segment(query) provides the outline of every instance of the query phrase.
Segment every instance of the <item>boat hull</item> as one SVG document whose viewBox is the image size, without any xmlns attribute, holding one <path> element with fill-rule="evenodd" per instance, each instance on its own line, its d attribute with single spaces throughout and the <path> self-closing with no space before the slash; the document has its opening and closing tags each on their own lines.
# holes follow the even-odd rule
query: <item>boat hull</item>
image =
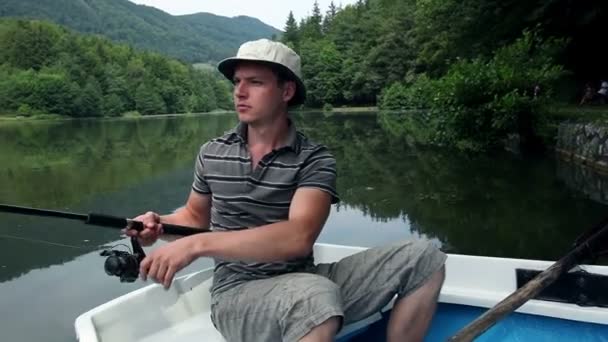
<svg viewBox="0 0 608 342">
<path fill-rule="evenodd" d="M 506 317 L 475 340 L 477 342 L 523 342 L 527 341 L 542 342 L 608 342 L 608 325 L 568 320 L 528 314 L 515 313 Z M 464 305 L 440 303 L 428 333 L 424 342 L 444 342 L 451 336 L 483 313 L 486 309 Z M 355 342 L 386 341 L 386 326 L 390 312 L 386 312 L 381 319 L 352 335 L 339 339 L 338 342 Z"/>
<path fill-rule="evenodd" d="M 80 342 L 121 341 L 198 341 L 223 342 L 223 339 L 213 326 L 210 319 L 210 288 L 214 270 L 208 269 L 176 279 L 169 291 L 158 285 L 150 285 L 104 304 L 79 316 L 75 321 L 76 334 Z M 514 291 L 517 285 L 515 272 L 518 268 L 544 270 L 553 263 L 546 261 L 481 257 L 449 254 L 446 264 L 446 279 L 439 298 L 440 304 L 426 341 L 442 341 Z M 577 305 L 539 300 L 530 300 L 511 315 L 480 337 L 479 341 L 572 341 L 571 335 L 578 341 L 608 341 L 608 308 L 592 307 L 582 307 Z M 362 321 L 346 326 L 337 338 L 341 341 L 359 341 L 382 340 L 388 312 L 392 306 L 390 302 L 382 311 Z M 316 262 L 334 262 L 366 248 L 323 244 L 316 244 L 315 249 Z M 608 266 L 581 266 L 585 271 L 601 275 L 608 275 Z"/>
</svg>

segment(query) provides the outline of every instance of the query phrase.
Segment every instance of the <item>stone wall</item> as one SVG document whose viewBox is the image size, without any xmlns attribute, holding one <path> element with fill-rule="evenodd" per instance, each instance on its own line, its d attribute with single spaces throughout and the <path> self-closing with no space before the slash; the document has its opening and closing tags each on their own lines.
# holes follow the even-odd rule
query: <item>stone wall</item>
<svg viewBox="0 0 608 342">
<path fill-rule="evenodd" d="M 608 174 L 608 124 L 590 123 L 563 123 L 559 126 L 556 146 L 556 150 L 561 159 L 582 164 L 587 166 L 600 172 Z"/>
<path fill-rule="evenodd" d="M 557 170 L 557 175 L 568 187 L 580 192 L 589 198 L 599 203 L 608 204 L 608 124 L 588 123 L 562 123 L 559 127 L 556 145 L 556 151 L 558 155 Z"/>
<path fill-rule="evenodd" d="M 586 166 L 568 161 L 558 159 L 556 165 L 556 174 L 557 178 L 564 182 L 567 187 L 588 198 L 596 202 L 604 204 L 608 204 L 608 176 Z"/>
</svg>

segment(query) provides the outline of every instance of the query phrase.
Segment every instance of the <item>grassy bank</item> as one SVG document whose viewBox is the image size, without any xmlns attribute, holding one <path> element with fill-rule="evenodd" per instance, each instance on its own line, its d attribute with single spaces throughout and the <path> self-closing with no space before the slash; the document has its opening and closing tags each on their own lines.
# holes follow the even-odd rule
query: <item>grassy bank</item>
<svg viewBox="0 0 608 342">
<path fill-rule="evenodd" d="M 294 110 L 292 111 L 301 113 L 312 112 L 325 112 L 348 113 L 362 113 L 377 112 L 378 108 L 373 106 L 365 107 L 357 107 L 341 106 L 343 107 L 321 108 L 314 108 L 306 107 Z"/>
<path fill-rule="evenodd" d="M 9 114 L 0 114 L 0 121 L 12 121 L 35 120 L 56 120 L 69 119 L 69 117 L 61 115 L 55 114 L 38 114 L 26 116 L 21 115 Z"/>
<path fill-rule="evenodd" d="M 573 105 L 562 105 L 550 108 L 549 115 L 552 121 L 593 121 L 602 120 L 600 121 L 608 120 L 608 105 L 585 105 L 581 106 Z"/>
<path fill-rule="evenodd" d="M 121 119 L 144 118 L 166 117 L 175 116 L 189 116 L 194 115 L 217 114 L 224 114 L 235 113 L 231 110 L 213 110 L 215 111 L 200 113 L 180 113 L 166 114 L 146 115 L 142 115 L 136 111 L 127 112 L 120 116 L 103 116 L 85 117 L 77 118 L 65 115 L 51 114 L 38 114 L 26 116 L 11 114 L 0 114 L 0 122 L 13 122 L 26 121 L 49 120 L 53 120 L 96 119 Z"/>
</svg>

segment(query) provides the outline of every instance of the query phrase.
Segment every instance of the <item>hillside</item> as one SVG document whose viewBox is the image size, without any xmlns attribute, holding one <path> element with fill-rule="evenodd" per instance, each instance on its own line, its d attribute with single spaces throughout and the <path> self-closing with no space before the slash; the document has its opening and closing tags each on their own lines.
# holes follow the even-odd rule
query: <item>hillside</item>
<svg viewBox="0 0 608 342">
<path fill-rule="evenodd" d="M 127 45 L 114 43 L 103 37 L 77 33 L 47 21 L 0 19 L 0 99 L 0 115 L 36 116 L 42 114 L 54 114 L 75 117 L 103 117 L 139 114 L 144 115 L 203 112 L 232 107 L 229 82 L 212 69 L 199 69 L 153 52 L 140 52 Z"/>
<path fill-rule="evenodd" d="M 48 20 L 84 33 L 100 34 L 114 41 L 125 43 L 140 48 L 157 52 L 189 62 L 201 62 L 216 61 L 235 53 L 241 43 L 248 40 L 279 35 L 280 31 L 254 18 L 242 16 L 230 18 L 203 13 L 181 16 L 174 16 L 152 7 L 136 4 L 126 0 L 3 0 L 0 6 L 0 17 L 11 17 Z"/>
</svg>

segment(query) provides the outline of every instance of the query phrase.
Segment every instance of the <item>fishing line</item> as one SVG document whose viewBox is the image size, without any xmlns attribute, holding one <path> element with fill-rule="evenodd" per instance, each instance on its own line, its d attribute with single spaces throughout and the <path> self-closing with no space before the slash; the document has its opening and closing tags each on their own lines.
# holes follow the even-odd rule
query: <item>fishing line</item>
<svg viewBox="0 0 608 342">
<path fill-rule="evenodd" d="M 95 248 L 81 246 L 77 246 L 59 243 L 51 242 L 50 241 L 34 239 L 5 234 L 0 234 L 0 238 L 4 238 L 24 241 L 29 242 L 42 244 L 55 246 L 60 247 L 64 247 L 76 249 L 80 249 L 89 250 L 89 251 L 102 248 L 107 249 L 107 248 L 114 249 L 119 246 L 122 246 L 130 252 L 132 251 L 130 247 L 127 244 L 121 243 L 109 246 L 95 246 Z"/>
<path fill-rule="evenodd" d="M 60 247 L 65 247 L 69 248 L 78 249 L 91 250 L 91 247 L 87 247 L 70 245 L 60 243 L 56 243 L 48 241 L 22 237 L 5 234 L 0 234 L 0 238 L 2 238 L 18 240 L 35 243 L 43 244 Z"/>
</svg>

